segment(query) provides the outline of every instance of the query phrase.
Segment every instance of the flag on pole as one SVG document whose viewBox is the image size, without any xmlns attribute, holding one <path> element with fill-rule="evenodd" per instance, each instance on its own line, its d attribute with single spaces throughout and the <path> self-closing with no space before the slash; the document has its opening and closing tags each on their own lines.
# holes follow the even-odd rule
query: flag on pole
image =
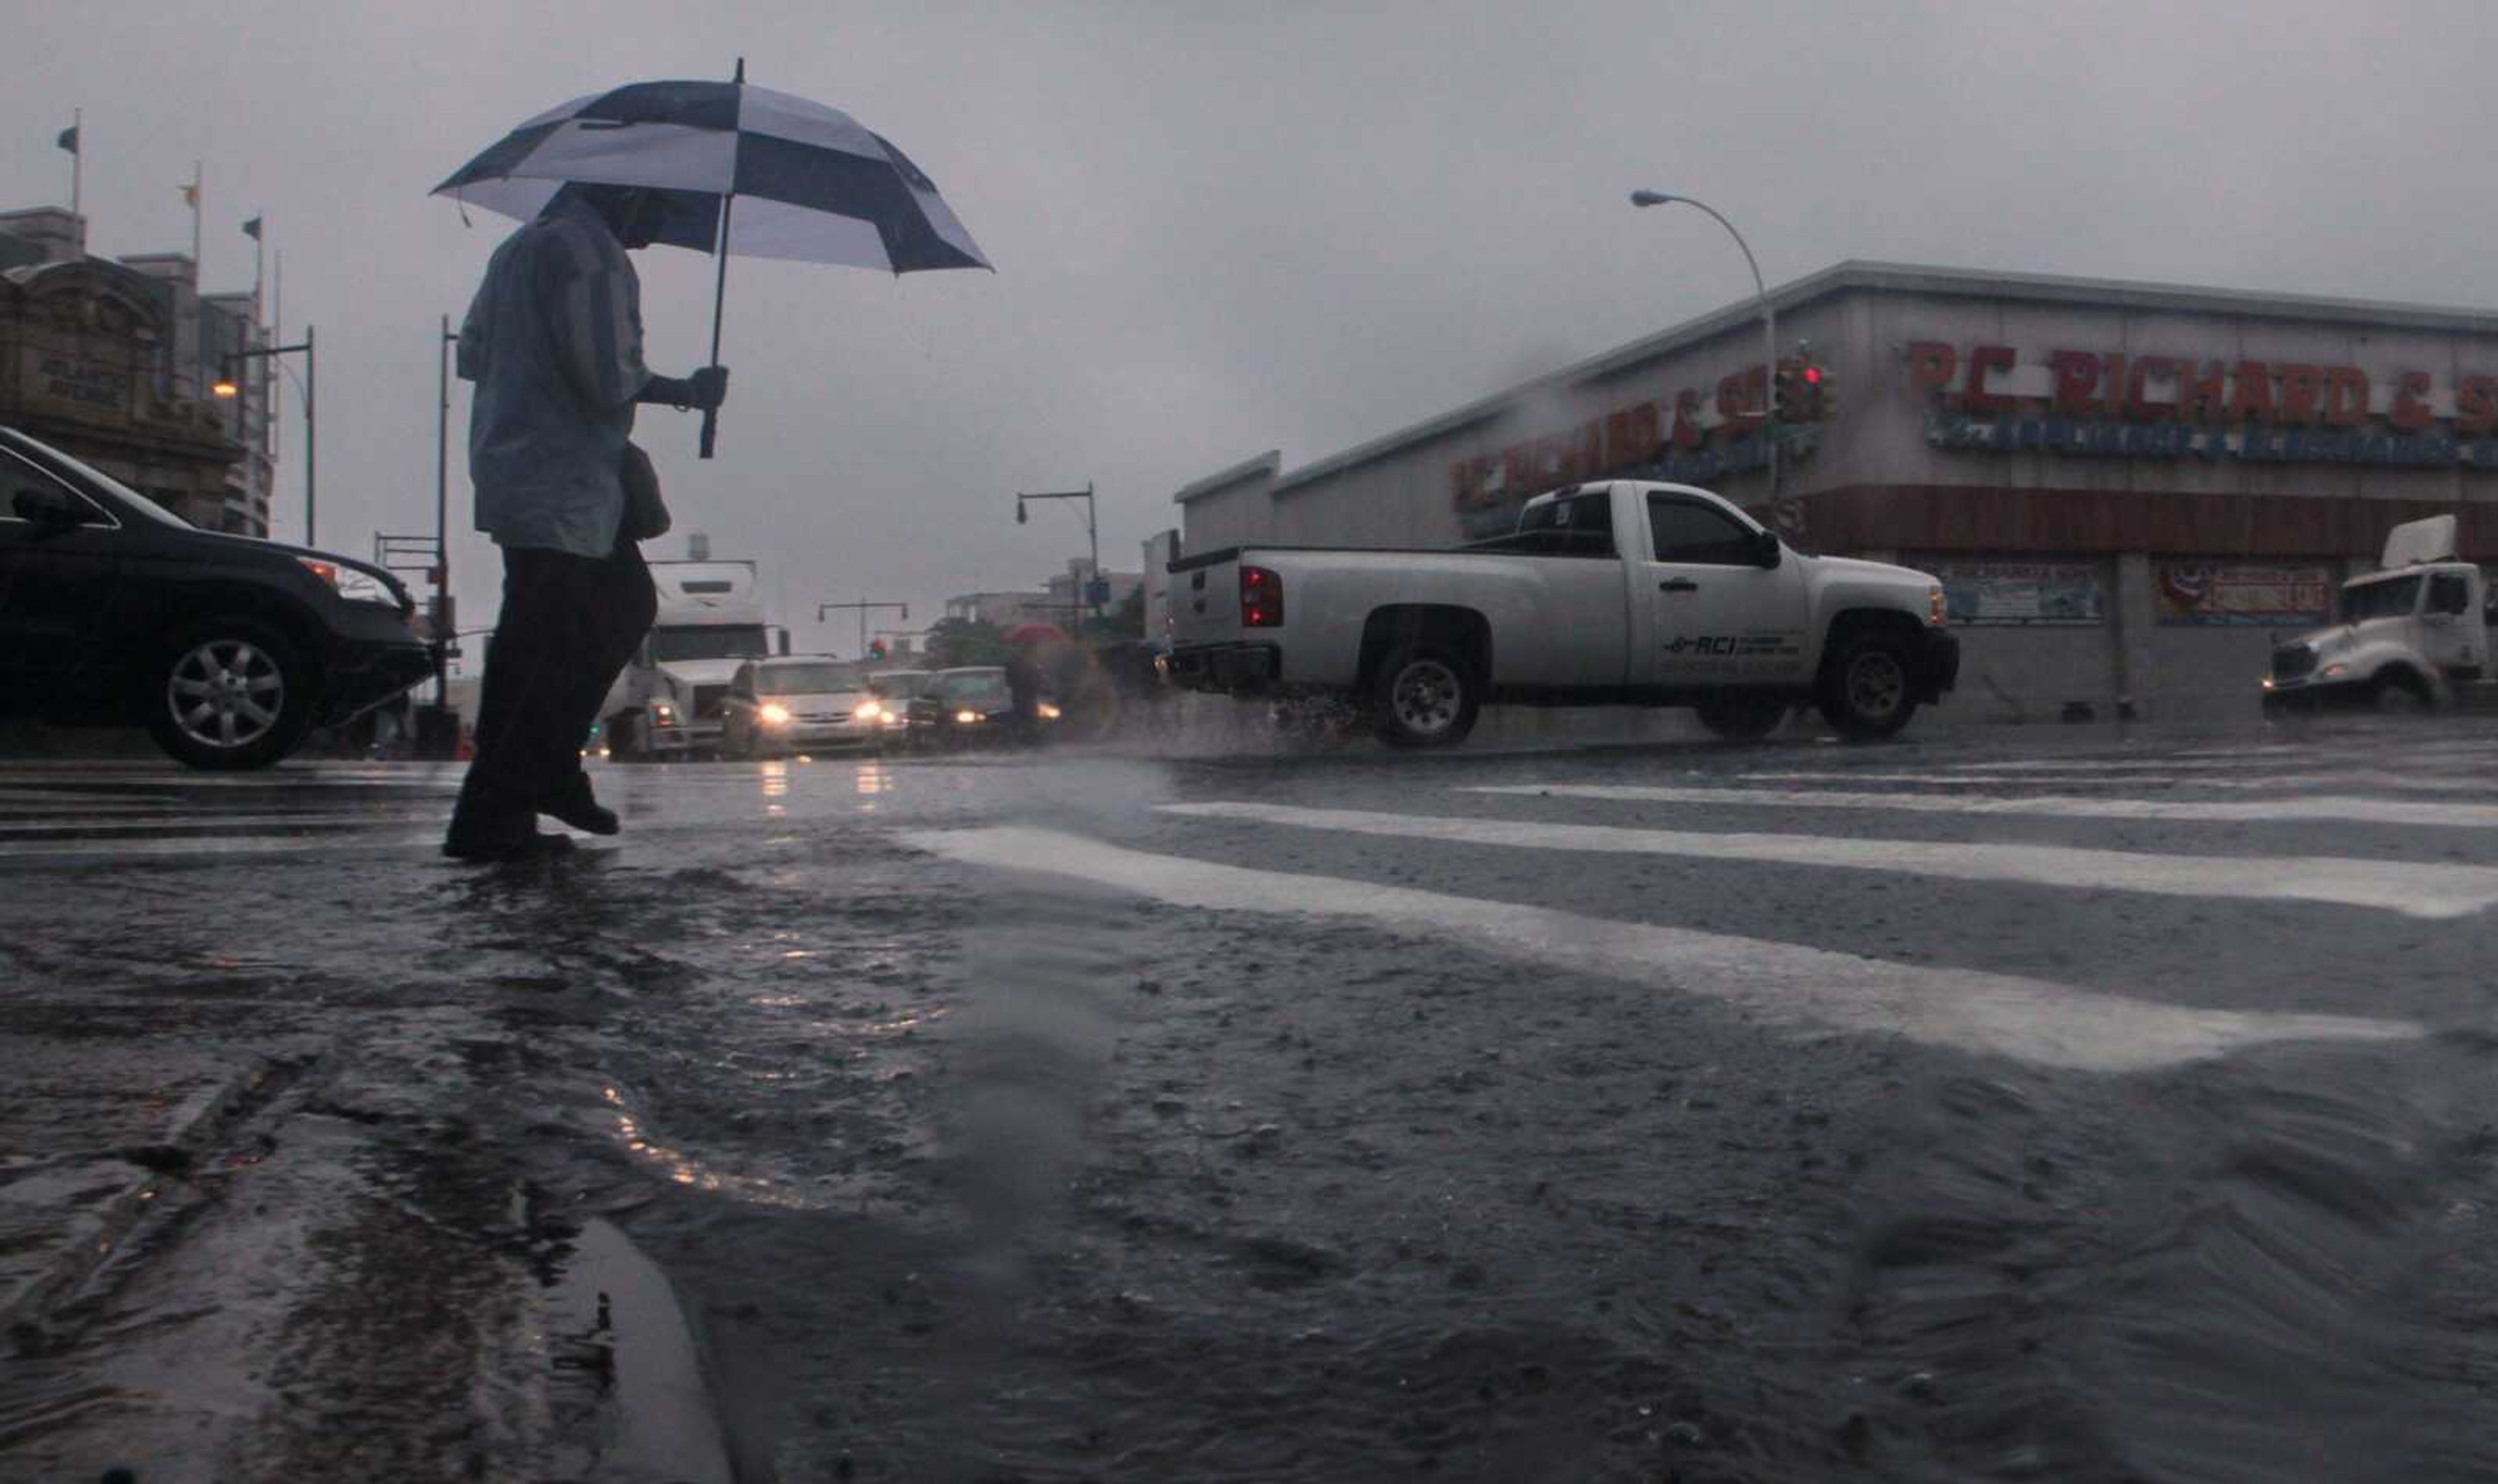
<svg viewBox="0 0 2498 1484">
<path fill-rule="evenodd" d="M 80 127 L 75 125 L 60 132 L 56 138 L 56 143 L 58 147 L 75 155 L 80 153 Z"/>
<path fill-rule="evenodd" d="M 201 205 L 201 183 L 197 180 L 181 184 L 178 189 L 186 205 L 195 210 Z"/>
<path fill-rule="evenodd" d="M 256 216 L 242 223 L 241 229 L 242 233 L 256 241 L 262 240 L 263 217 Z"/>
</svg>

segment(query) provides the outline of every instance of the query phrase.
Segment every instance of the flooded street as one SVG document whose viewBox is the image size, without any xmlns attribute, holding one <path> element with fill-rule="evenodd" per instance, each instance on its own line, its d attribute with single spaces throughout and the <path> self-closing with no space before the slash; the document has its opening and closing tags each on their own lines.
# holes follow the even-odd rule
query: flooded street
<svg viewBox="0 0 2498 1484">
<path fill-rule="evenodd" d="M 474 869 L 434 855 L 456 771 L 302 765 L 229 782 L 144 765 L 9 765 L 0 774 L 7 994 L 0 996 L 0 1273 L 16 1361 L 0 1398 L 0 1478 L 471 1477 L 1004 1480 L 2477 1480 L 2498 1473 L 2498 1038 L 2488 968 L 2498 880 L 2498 748 L 2465 720 L 2407 728 L 2395 773 L 2353 770 L 2363 729 L 2134 737 L 2099 730 L 1902 743 L 1149 760 L 1059 755 L 596 769 L 626 832 L 549 863 Z"/>
</svg>

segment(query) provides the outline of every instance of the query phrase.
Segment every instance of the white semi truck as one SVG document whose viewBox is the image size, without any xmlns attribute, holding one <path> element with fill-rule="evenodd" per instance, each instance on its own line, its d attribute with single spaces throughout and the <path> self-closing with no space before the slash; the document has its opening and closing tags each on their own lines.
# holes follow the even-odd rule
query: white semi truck
<svg viewBox="0 0 2498 1484">
<path fill-rule="evenodd" d="M 636 655 L 617 679 L 601 709 L 607 750 L 615 761 L 644 761 L 718 753 L 722 743 L 723 710 L 730 685 L 742 665 L 770 655 L 769 636 L 754 563 L 748 560 L 651 561 L 658 607 L 654 625 Z"/>
<path fill-rule="evenodd" d="M 1169 564 L 1173 680 L 1186 687 L 1241 694 L 1345 698 L 1365 711 L 1383 741 L 1400 747 L 1445 746 L 1465 737 L 1483 704 L 1691 706 L 1707 728 L 1730 741 L 1763 737 L 1795 707 L 1812 705 L 1848 737 L 1886 737 L 1954 686 L 1959 660 L 1941 584 L 1930 574 L 1881 563 L 1801 553 L 1713 492 L 1685 486 L 1624 480 L 1582 485 L 1529 500 L 1514 534 L 1453 551 L 1425 552 L 1251 545 L 1184 557 Z"/>
<path fill-rule="evenodd" d="M 2396 525 L 2388 534 L 2378 570 L 2344 582 L 2338 596 L 2337 622 L 2274 647 L 2261 700 L 2266 713 L 2332 707 L 2360 707 L 2390 710 L 2418 710 L 2439 708 L 2498 709 L 2498 663 L 2491 654 L 2491 631 L 2498 623 L 2489 582 L 2478 564 L 2458 558 L 2456 517 L 2445 515 Z"/>
</svg>

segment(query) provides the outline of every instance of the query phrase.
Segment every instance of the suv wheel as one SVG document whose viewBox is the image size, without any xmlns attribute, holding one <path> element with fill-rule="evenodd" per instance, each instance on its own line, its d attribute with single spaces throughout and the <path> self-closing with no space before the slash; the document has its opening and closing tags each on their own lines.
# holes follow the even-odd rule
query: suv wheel
<svg viewBox="0 0 2498 1484">
<path fill-rule="evenodd" d="M 170 756 L 195 769 L 213 771 L 250 770 L 270 766 L 289 754 L 299 743 L 309 722 L 312 676 L 289 638 L 257 619 L 234 618 L 200 623 L 183 631 L 151 672 L 146 722 L 151 736 Z"/>
<path fill-rule="evenodd" d="M 1433 646 L 1406 646 L 1391 653 L 1377 672 L 1371 709 L 1376 733 L 1386 744 L 1404 749 L 1454 745 L 1464 739 L 1476 725 L 1481 704 L 1481 687 L 1470 667 L 1454 651 Z"/>
<path fill-rule="evenodd" d="M 1908 642 L 1895 631 L 1877 628 L 1859 630 L 1841 642 L 1826 662 L 1817 686 L 1818 707 L 1829 723 L 1844 737 L 1852 739 L 1878 739 L 1898 733 L 1918 707 L 1910 690 L 1911 653 Z"/>
</svg>

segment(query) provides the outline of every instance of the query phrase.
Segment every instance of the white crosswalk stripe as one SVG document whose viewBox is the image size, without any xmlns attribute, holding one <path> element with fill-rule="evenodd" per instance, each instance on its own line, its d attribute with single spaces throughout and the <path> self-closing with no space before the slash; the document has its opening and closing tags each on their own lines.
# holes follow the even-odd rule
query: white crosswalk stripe
<svg viewBox="0 0 2498 1484">
<path fill-rule="evenodd" d="M 1970 843 L 1789 834 L 1716 834 L 1472 817 L 1429 816 L 1243 803 L 1161 805 L 1164 813 L 1465 845 L 1745 861 L 1882 871 L 1899 874 L 2221 899 L 2318 901 L 2397 912 L 2430 920 L 2464 916 L 2498 904 L 2498 868 L 2325 858 L 2209 857 L 2001 843 Z"/>
<path fill-rule="evenodd" d="M 2277 774 L 2258 778 L 2206 774 L 2186 775 L 2133 774 L 2114 777 L 2094 774 L 2037 773 L 1974 779 L 1965 774 L 1950 772 L 1747 772 L 1733 775 L 1739 782 L 1843 784 L 1891 783 L 1967 787 L 1976 782 L 1994 786 L 2121 788 L 2187 788 L 2290 796 L 2302 789 L 2349 788 L 2353 780 L 2345 774 Z M 2367 788 L 2404 794 L 2460 796 L 2498 792 L 2498 775 L 2487 779 L 2384 777 L 2367 779 Z"/>
<path fill-rule="evenodd" d="M 1765 1021 L 1793 1027 L 1897 1034 L 1931 1045 L 2006 1056 L 2043 1065 L 2098 1072 L 2147 1071 L 2289 1040 L 2387 1041 L 2418 1037 L 2422 1028 L 2405 1020 L 2196 1009 L 2002 974 L 1902 964 L 1782 942 L 1616 920 L 1352 879 L 1255 869 L 1115 846 L 1051 829 L 991 828 L 907 834 L 907 843 L 967 864 L 1068 878 L 1174 905 L 1347 921 L 1454 943 L 1548 971 L 1572 970 L 1643 981 L 1734 1004 Z"/>
<path fill-rule="evenodd" d="M 1553 783 L 1471 786 L 1465 792 L 1642 803 L 1888 811 L 1933 814 L 2034 816 L 2108 820 L 2198 822 L 2333 821 L 2386 825 L 2482 829 L 2498 828 L 2498 805 L 2376 799 L 2354 795 L 2299 797 L 2249 802 L 2067 796 L 1988 797 L 1971 794 L 1945 796 L 1809 790 L 1776 790 L 1672 786 Z"/>
</svg>

